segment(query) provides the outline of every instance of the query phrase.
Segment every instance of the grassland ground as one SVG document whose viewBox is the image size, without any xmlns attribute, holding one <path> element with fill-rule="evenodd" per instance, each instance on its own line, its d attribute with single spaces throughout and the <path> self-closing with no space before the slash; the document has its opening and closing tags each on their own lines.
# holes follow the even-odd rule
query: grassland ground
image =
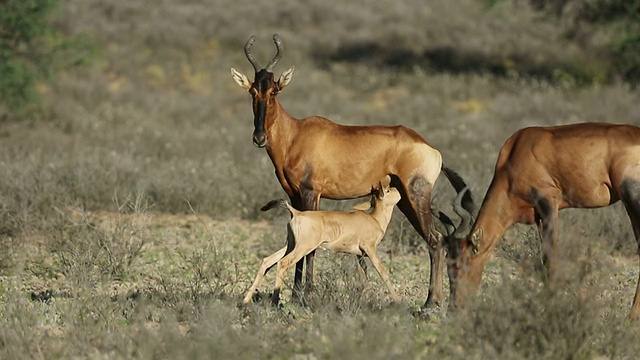
<svg viewBox="0 0 640 360">
<path fill-rule="evenodd" d="M 414 129 L 442 153 L 445 164 L 464 176 L 479 203 L 491 180 L 497 152 L 511 132 L 526 126 L 605 121 L 640 125 L 640 92 L 621 81 L 601 82 L 601 48 L 608 35 L 596 32 L 575 42 L 565 36 L 565 26 L 532 10 L 528 1 L 504 1 L 489 10 L 478 0 L 398 1 L 314 2 L 166 1 L 68 0 L 52 21 L 67 34 L 86 34 L 99 50 L 92 65 L 66 72 L 38 88 L 43 101 L 26 120 L 0 122 L 0 358 L 68 359 L 319 358 L 568 359 L 630 359 L 640 352 L 640 326 L 626 320 L 638 276 L 637 249 L 628 219 L 620 203 L 606 209 L 561 211 L 559 292 L 549 293 L 539 281 L 540 243 L 533 228 L 516 226 L 509 231 L 486 269 L 480 294 L 465 310 L 448 314 L 444 308 L 425 317 L 412 316 L 427 296 L 428 262 L 424 242 L 397 210 L 378 252 L 403 302 L 392 305 L 385 288 L 370 266 L 369 281 L 361 282 L 353 256 L 318 253 L 315 289 L 304 308 L 291 302 L 290 287 L 284 289 L 282 310 L 260 302 L 245 308 L 238 306 L 262 259 L 283 245 L 287 215 L 281 212 L 259 213 L 259 208 L 270 200 L 284 197 L 266 153 L 251 144 L 253 120 L 248 94 L 232 82 L 228 68 L 251 69 L 241 49 L 250 34 L 257 34 L 254 53 L 263 63 L 273 54 L 272 34 L 278 31 L 285 43 L 285 53 L 274 72 L 296 65 L 294 79 L 278 97 L 293 116 L 322 115 L 345 125 L 401 124 Z M 437 182 L 432 206 L 450 214 L 454 190 L 443 180 Z M 259 290 L 264 299 L 271 291 L 275 275 L 270 272 Z M 322 201 L 321 208 L 348 209 L 352 203 Z M 576 72 L 595 80 L 585 85 L 577 80 Z"/>
<path fill-rule="evenodd" d="M 110 245 L 103 240 L 100 245 L 115 253 L 119 247 L 123 257 L 137 251 L 132 244 L 138 242 L 140 249 L 120 276 L 97 282 L 96 295 L 111 299 L 133 297 L 159 290 L 166 279 L 191 278 L 195 270 L 203 276 L 216 275 L 219 279 L 218 289 L 232 303 L 248 288 L 263 257 L 281 247 L 286 237 L 284 222 L 280 221 L 229 219 L 220 220 L 204 215 L 146 214 L 122 214 L 105 212 L 87 213 L 77 210 L 69 210 L 70 215 L 82 215 L 74 220 L 74 226 L 80 226 L 77 221 L 88 221 L 86 230 L 98 232 L 104 238 L 110 238 Z M 51 298 L 73 298 L 73 276 L 67 276 L 58 266 L 62 257 L 81 254 L 59 254 L 55 249 L 60 243 L 49 243 L 45 236 L 34 235 L 15 256 L 24 264 L 24 272 L 3 277 L 4 291 L 17 284 L 21 293 L 33 295 L 33 300 L 44 300 L 37 296 L 49 293 Z M 404 299 L 406 308 L 418 308 L 426 297 L 426 287 L 428 276 L 428 254 L 422 249 L 416 252 L 399 251 L 394 239 L 383 242 L 379 251 L 390 270 L 393 282 Z M 341 289 L 360 288 L 370 302 L 380 297 L 383 302 L 390 301 L 380 280 L 372 276 L 363 284 L 355 276 L 357 271 L 355 257 L 348 255 L 337 255 L 320 249 L 318 257 L 319 277 L 331 283 L 331 276 L 322 273 L 344 271 L 346 277 L 339 279 Z M 604 256 L 599 272 L 605 284 L 614 284 L 613 288 L 599 295 L 623 308 L 633 293 L 637 273 L 635 256 Z M 489 286 L 498 286 L 503 280 L 514 280 L 527 274 L 538 265 L 533 251 L 530 259 L 513 258 L 514 248 L 507 244 L 499 251 L 486 270 L 485 283 Z M 592 261 L 593 253 L 579 255 L 575 262 L 567 261 L 565 265 L 576 266 L 581 262 Z M 260 289 L 267 293 L 273 285 L 275 274 L 269 273 Z M 208 280 L 203 286 L 214 286 L 215 281 Z M 290 298 L 289 287 L 284 301 Z M 525 237 L 534 235 L 525 231 Z M 123 233 L 123 226 L 129 234 Z"/>
<path fill-rule="evenodd" d="M 308 356 L 312 358 L 351 356 L 358 358 L 419 357 L 441 354 L 452 358 L 497 356 L 516 357 L 531 351 L 533 355 L 581 354 L 589 357 L 601 354 L 625 354 L 635 348 L 621 332 L 627 327 L 624 317 L 635 287 L 637 258 L 609 255 L 600 250 L 565 247 L 568 257 L 562 262 L 565 273 L 561 294 L 548 295 L 535 273 L 536 251 L 508 239 L 486 269 L 484 290 L 468 312 L 447 314 L 444 309 L 425 318 L 411 315 L 425 301 L 428 272 L 426 253 L 399 248 L 394 239 L 386 239 L 378 251 L 403 302 L 392 305 L 383 284 L 374 274 L 365 282 L 359 277 L 355 258 L 320 251 L 317 258 L 316 288 L 305 308 L 289 301 L 291 289 L 285 290 L 283 307 L 273 309 L 266 300 L 246 307 L 238 306 L 256 271 L 262 256 L 272 252 L 283 243 L 285 219 L 268 220 L 219 219 L 199 214 L 177 215 L 173 214 L 92 212 L 67 208 L 64 212 L 68 235 L 61 238 L 33 235 L 14 255 L 19 272 L 6 272 L 0 281 L 3 341 L 20 340 L 3 346 L 4 355 L 52 358 L 84 357 L 99 358 L 189 358 L 217 354 L 240 358 Z M 266 299 L 273 285 L 273 273 L 269 273 L 259 291 Z M 528 349 L 522 340 L 540 336 L 542 343 Z M 530 230 L 514 235 L 536 241 Z M 602 334 L 602 327 L 614 333 Z M 287 284 L 291 284 L 292 274 L 288 274 Z"/>
</svg>

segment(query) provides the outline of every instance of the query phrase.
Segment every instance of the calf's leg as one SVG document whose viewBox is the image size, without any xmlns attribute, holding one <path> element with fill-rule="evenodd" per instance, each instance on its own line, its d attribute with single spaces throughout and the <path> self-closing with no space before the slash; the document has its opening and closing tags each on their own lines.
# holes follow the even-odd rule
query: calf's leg
<svg viewBox="0 0 640 360">
<path fill-rule="evenodd" d="M 255 292 L 260 283 L 266 274 L 278 261 L 284 257 L 287 249 L 286 246 L 269 256 L 263 259 L 255 279 L 253 283 L 247 292 L 242 303 L 246 304 L 250 303 Z"/>
</svg>

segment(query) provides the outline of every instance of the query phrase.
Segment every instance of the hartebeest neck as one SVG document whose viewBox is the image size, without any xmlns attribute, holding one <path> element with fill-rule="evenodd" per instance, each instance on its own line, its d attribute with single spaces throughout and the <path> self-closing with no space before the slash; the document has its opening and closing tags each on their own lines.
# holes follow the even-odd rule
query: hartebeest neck
<svg viewBox="0 0 640 360">
<path fill-rule="evenodd" d="M 459 287 L 452 285 L 452 290 L 455 286 L 455 303 L 461 305 L 466 297 L 470 294 L 476 293 L 481 281 L 481 277 L 484 267 L 493 251 L 504 234 L 507 228 L 514 223 L 513 216 L 510 206 L 508 196 L 499 191 L 492 192 L 490 186 L 477 218 L 469 234 L 466 238 L 466 246 L 463 246 L 463 256 L 461 266 L 463 272 L 457 280 L 460 284 Z M 478 250 L 475 254 L 470 249 L 476 241 Z"/>
<path fill-rule="evenodd" d="M 393 209 L 395 205 L 375 204 L 373 211 L 371 212 L 371 216 L 378 222 L 383 232 L 386 232 L 387 227 L 390 222 L 392 215 Z"/>
<path fill-rule="evenodd" d="M 280 159 L 284 158 L 288 152 L 287 150 L 294 139 L 297 129 L 297 124 L 298 120 L 289 115 L 276 97 L 269 104 L 266 111 L 265 128 L 268 143 L 267 147 L 267 151 L 274 164 Z"/>
<path fill-rule="evenodd" d="M 501 191 L 492 191 L 492 187 L 490 186 L 480 210 L 477 218 L 469 234 L 473 234 L 479 230 L 481 231 L 481 236 L 478 255 L 488 254 L 493 251 L 505 233 L 507 228 L 515 223 L 514 214 L 508 195 Z"/>
</svg>

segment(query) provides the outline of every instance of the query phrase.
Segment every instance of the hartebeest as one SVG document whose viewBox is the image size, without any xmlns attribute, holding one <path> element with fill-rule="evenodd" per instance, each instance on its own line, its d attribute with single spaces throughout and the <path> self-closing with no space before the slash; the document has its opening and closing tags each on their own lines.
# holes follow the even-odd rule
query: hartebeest
<svg viewBox="0 0 640 360">
<path fill-rule="evenodd" d="M 547 271 L 553 275 L 555 252 L 558 233 L 558 211 L 567 208 L 594 208 L 608 206 L 620 200 L 624 205 L 631 222 L 640 253 L 640 126 L 599 123 L 581 123 L 569 125 L 550 127 L 528 127 L 515 132 L 505 143 L 499 153 L 493 179 L 488 189 L 475 222 L 467 233 L 452 240 L 448 264 L 452 298 L 449 305 L 461 305 L 467 296 L 476 292 L 479 286 L 483 269 L 489 257 L 508 228 L 517 223 L 538 225 L 543 238 L 543 262 Z M 632 318 L 640 317 L 640 278 L 630 314 Z"/>
<path fill-rule="evenodd" d="M 291 213 L 291 219 L 287 226 L 288 234 L 287 245 L 263 260 L 253 283 L 247 292 L 244 299 L 245 304 L 251 302 L 253 295 L 267 271 L 277 263 L 276 283 L 272 297 L 272 302 L 277 306 L 279 299 L 279 295 L 285 273 L 292 265 L 319 247 L 338 253 L 348 253 L 358 255 L 361 268 L 366 266 L 362 256 L 368 256 L 371 262 L 388 289 L 394 301 L 400 300 L 391 283 L 387 272 L 377 255 L 377 247 L 383 238 L 392 215 L 393 209 L 401 197 L 397 189 L 389 186 L 390 179 L 388 175 L 380 184 L 373 197 L 373 208 L 370 213 L 358 208 L 349 212 L 337 211 L 299 211 L 295 209 L 285 200 L 273 200 L 260 209 L 266 211 L 278 206 L 286 208 Z"/>
<path fill-rule="evenodd" d="M 243 74 L 232 68 L 231 73 L 235 82 L 251 94 L 254 117 L 253 143 L 260 148 L 265 147 L 274 166 L 276 175 L 282 187 L 289 197 L 294 208 L 301 210 L 318 210 L 320 198 L 339 199 L 350 199 L 368 195 L 379 180 L 386 175 L 392 175 L 392 185 L 400 191 L 402 198 L 398 204 L 399 208 L 418 232 L 427 242 L 430 254 L 431 269 L 428 296 L 424 306 L 438 306 L 442 300 L 442 288 L 444 249 L 432 233 L 430 206 L 432 189 L 442 170 L 455 189 L 465 188 L 464 180 L 453 171 L 443 166 L 441 154 L 413 130 L 403 126 L 343 126 L 319 116 L 297 119 L 288 114 L 279 101 L 277 96 L 291 81 L 294 67 L 289 68 L 275 81 L 272 69 L 282 56 L 283 46 L 280 38 L 276 33 L 273 37 L 276 47 L 276 55 L 264 69 L 253 56 L 250 49 L 256 37 L 251 36 L 244 46 L 245 55 L 254 68 L 255 76 L 253 83 Z M 313 252 L 307 256 L 307 285 L 311 284 L 313 269 Z M 299 290 L 302 276 L 302 260 L 296 265 L 295 288 Z"/>
</svg>

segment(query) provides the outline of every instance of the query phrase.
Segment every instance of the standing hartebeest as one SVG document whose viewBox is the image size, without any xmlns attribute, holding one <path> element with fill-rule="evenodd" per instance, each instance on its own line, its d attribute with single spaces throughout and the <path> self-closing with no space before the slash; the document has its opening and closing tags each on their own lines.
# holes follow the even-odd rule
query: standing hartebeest
<svg viewBox="0 0 640 360">
<path fill-rule="evenodd" d="M 450 251 L 448 266 L 452 298 L 449 305 L 461 305 L 467 296 L 476 293 L 480 283 L 482 271 L 489 257 L 508 228 L 516 223 L 538 224 L 543 240 L 542 253 L 546 270 L 552 275 L 558 234 L 558 211 L 565 208 L 593 208 L 609 206 L 619 200 L 623 202 L 631 222 L 640 253 L 640 126 L 599 123 L 581 123 L 565 126 L 524 128 L 513 134 L 500 150 L 493 179 L 486 194 L 476 220 L 470 230 L 461 236 L 454 236 L 449 243 Z M 630 314 L 632 318 L 640 317 L 640 278 Z M 462 226 L 468 228 L 469 218 L 468 213 Z"/>
<path fill-rule="evenodd" d="M 259 147 L 265 147 L 275 169 L 276 175 L 282 187 L 289 197 L 294 208 L 301 210 L 318 210 L 320 198 L 339 199 L 352 199 L 370 194 L 380 179 L 387 175 L 392 176 L 392 185 L 398 189 L 402 196 L 398 207 L 429 246 L 431 271 L 428 296 L 424 306 L 439 306 L 443 297 L 442 289 L 444 250 L 436 236 L 432 234 L 430 205 L 433 186 L 442 170 L 457 191 L 465 187 L 464 180 L 453 171 L 442 166 L 441 154 L 413 130 L 402 126 L 346 126 L 337 124 L 323 117 L 314 116 L 299 120 L 289 115 L 276 97 L 290 81 L 294 70 L 293 66 L 282 74 L 276 82 L 271 70 L 281 57 L 283 48 L 281 40 L 276 33 L 273 37 L 277 50 L 276 54 L 266 67 L 262 68 L 253 56 L 250 49 L 256 37 L 251 36 L 244 46 L 245 55 L 254 68 L 255 76 L 253 83 L 243 74 L 232 68 L 231 73 L 235 82 L 251 94 L 254 117 L 253 143 Z M 312 283 L 313 265 L 313 252 L 307 255 L 307 287 Z M 296 266 L 294 289 L 299 291 L 302 275 L 302 259 Z"/>
</svg>

